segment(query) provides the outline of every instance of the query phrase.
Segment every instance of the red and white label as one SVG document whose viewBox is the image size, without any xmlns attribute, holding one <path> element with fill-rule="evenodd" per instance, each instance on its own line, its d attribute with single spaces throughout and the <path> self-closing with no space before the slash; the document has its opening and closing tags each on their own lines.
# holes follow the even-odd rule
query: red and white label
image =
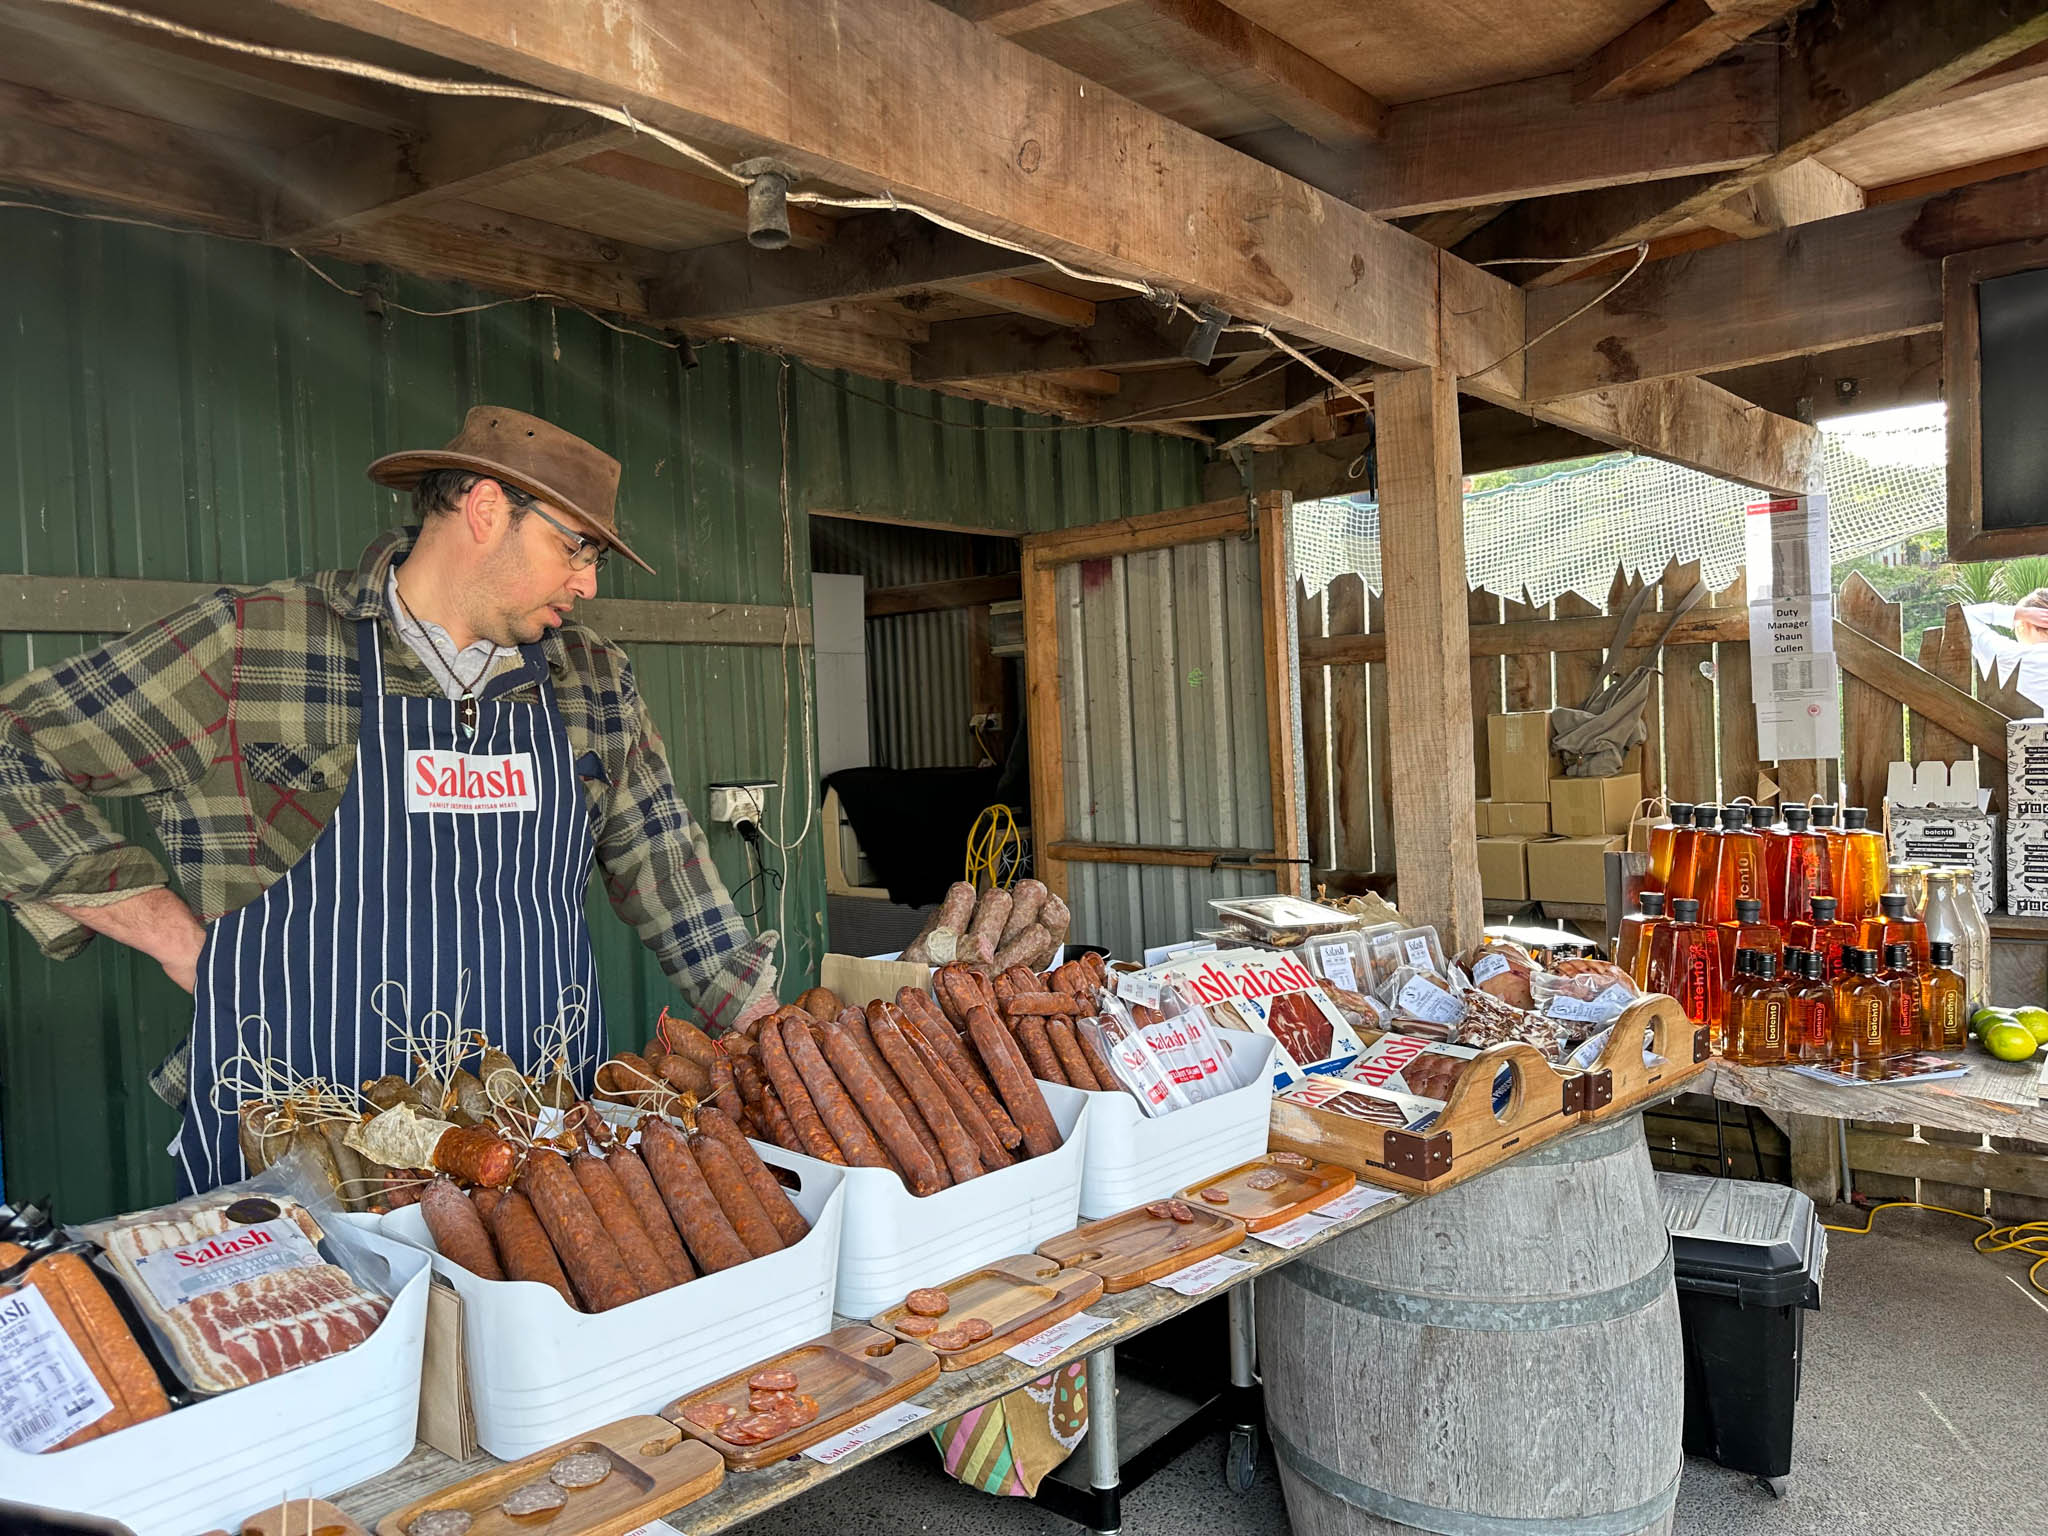
<svg viewBox="0 0 2048 1536">
<path fill-rule="evenodd" d="M 282 1216 L 269 1221 L 229 1230 L 193 1243 L 142 1255 L 134 1263 L 160 1307 L 169 1312 L 213 1291 L 288 1269 L 316 1266 L 325 1262 L 293 1218 Z"/>
<path fill-rule="evenodd" d="M 406 753 L 405 778 L 406 807 L 409 813 L 486 814 L 535 810 L 538 804 L 532 754 L 484 755 L 416 748 Z"/>
</svg>

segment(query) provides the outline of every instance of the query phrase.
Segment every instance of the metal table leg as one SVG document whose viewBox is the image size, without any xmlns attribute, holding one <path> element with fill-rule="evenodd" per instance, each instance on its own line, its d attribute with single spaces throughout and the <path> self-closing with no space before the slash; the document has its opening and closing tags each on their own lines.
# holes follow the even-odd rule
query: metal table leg
<svg viewBox="0 0 2048 1536">
<path fill-rule="evenodd" d="M 1256 1371 L 1255 1281 L 1248 1280 L 1228 1291 L 1228 1315 L 1230 1340 L 1229 1439 L 1224 1472 L 1228 1486 L 1239 1493 L 1249 1491 L 1255 1481 L 1263 1415 L 1261 1393 Z"/>
<path fill-rule="evenodd" d="M 1092 1352 L 1087 1358 L 1087 1381 L 1089 1425 L 1085 1444 L 1093 1508 L 1087 1527 L 1099 1536 L 1114 1536 L 1121 1528 L 1121 1461 L 1119 1449 L 1116 1393 L 1117 1365 L 1114 1345 Z"/>
</svg>

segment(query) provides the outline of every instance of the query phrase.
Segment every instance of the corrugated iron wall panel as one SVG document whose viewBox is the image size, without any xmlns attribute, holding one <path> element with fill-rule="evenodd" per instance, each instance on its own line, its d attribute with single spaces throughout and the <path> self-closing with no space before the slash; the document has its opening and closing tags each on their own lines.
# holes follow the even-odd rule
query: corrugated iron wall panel
<svg viewBox="0 0 2048 1536">
<path fill-rule="evenodd" d="M 736 347 L 703 347 L 692 370 L 667 348 L 617 334 L 581 314 L 531 302 L 444 318 L 372 313 L 279 250 L 0 210 L 0 567 L 37 574 L 254 582 L 352 562 L 397 509 L 361 472 L 378 453 L 446 439 L 468 404 L 487 399 L 542 413 L 606 446 L 623 460 L 622 521 L 660 575 L 607 570 L 607 597 L 769 603 L 808 600 L 808 507 L 1023 532 L 1198 500 L 1200 460 L 1192 445 L 1155 436 L 1075 429 L 1007 436 L 962 429 L 1026 423 L 1022 414 L 819 373 Z M 9 1194 L 55 1193 L 74 1220 L 167 1197 L 174 1117 L 148 1093 L 143 1075 L 188 1029 L 191 1004 L 152 965 L 109 943 L 52 966 L 11 922 L 0 940 L 0 1144 Z M 744 777 L 802 784 L 805 699 L 798 661 L 762 647 L 628 647 L 687 800 L 701 807 L 709 780 Z M 594 911 L 600 973 L 615 1039 L 637 1043 L 671 988 L 622 924 Z M 815 824 L 785 873 L 785 990 L 809 984 L 824 946 L 822 867 Z M 488 301 L 467 290 L 327 263 L 336 280 L 430 310 Z M 0 677 L 12 677 L 98 643 L 91 635 L 0 635 Z M 779 392 L 788 390 L 793 518 L 786 543 L 780 508 Z M 729 885 L 746 874 L 738 840 L 714 829 L 712 846 Z M 804 829 L 808 792 L 785 796 L 788 840 Z M 138 807 L 120 805 L 115 822 L 146 841 Z"/>
<path fill-rule="evenodd" d="M 1273 848 L 1257 547 L 1253 540 L 1238 538 L 1068 565 L 1057 572 L 1066 782 L 1071 836 L 1092 841 L 1263 849 Z M 1212 925 L 1209 898 L 1273 891 L 1273 877 L 1257 872 L 1080 863 L 1071 865 L 1076 936 L 1130 956 Z"/>
</svg>

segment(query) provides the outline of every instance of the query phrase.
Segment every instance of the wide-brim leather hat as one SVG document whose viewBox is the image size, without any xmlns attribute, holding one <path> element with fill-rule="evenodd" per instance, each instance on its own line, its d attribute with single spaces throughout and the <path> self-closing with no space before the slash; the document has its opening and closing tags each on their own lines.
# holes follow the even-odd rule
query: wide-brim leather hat
<svg viewBox="0 0 2048 1536">
<path fill-rule="evenodd" d="M 619 462 L 590 443 L 541 418 L 499 406 L 480 405 L 470 409 L 459 433 L 441 449 L 412 450 L 384 456 L 368 466 L 367 475 L 377 484 L 410 491 L 426 473 L 456 468 L 498 480 L 563 511 L 580 527 L 652 575 L 655 570 L 619 536 L 615 503 L 621 471 Z"/>
</svg>

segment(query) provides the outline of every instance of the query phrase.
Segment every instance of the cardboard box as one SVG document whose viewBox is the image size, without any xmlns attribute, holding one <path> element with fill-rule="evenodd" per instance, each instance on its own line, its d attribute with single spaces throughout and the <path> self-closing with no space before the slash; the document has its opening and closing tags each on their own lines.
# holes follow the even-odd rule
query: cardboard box
<svg viewBox="0 0 2048 1536">
<path fill-rule="evenodd" d="M 1492 804 L 1491 835 L 1498 837 L 1516 837 L 1527 838 L 1547 836 L 1553 831 L 1551 809 L 1547 801 L 1524 802 L 1495 800 Z"/>
<path fill-rule="evenodd" d="M 1484 836 L 1478 839 L 1478 858 L 1483 898 L 1487 900 L 1526 900 L 1528 895 L 1526 852 L 1531 840 L 1518 837 L 1496 837 Z"/>
<path fill-rule="evenodd" d="M 2006 820 L 2005 911 L 2015 916 L 2048 916 L 2048 818 L 2012 815 Z"/>
<path fill-rule="evenodd" d="M 1606 853 L 1620 850 L 1624 840 L 1618 836 L 1562 837 L 1527 844 L 1528 896 L 1535 901 L 1554 901 L 1604 907 L 1606 899 Z"/>
<path fill-rule="evenodd" d="M 2023 818 L 2048 820 L 2048 718 L 2010 719 L 2007 728 L 2007 815 L 2012 822 Z"/>
<path fill-rule="evenodd" d="M 1484 838 L 1494 835 L 1491 823 L 1492 812 L 1494 803 L 1490 797 L 1480 797 L 1475 800 L 1475 833 L 1477 837 Z"/>
<path fill-rule="evenodd" d="M 1884 808 L 1889 857 L 1893 862 L 1917 862 L 1966 867 L 1973 873 L 1973 893 L 1982 912 L 1996 911 L 1999 897 L 2000 819 L 1988 810 L 1989 793 L 1980 791 L 1975 763 L 1928 761 L 1917 765 L 1891 763 Z M 2038 894 L 2048 898 L 2048 887 Z"/>
<path fill-rule="evenodd" d="M 1548 784 L 1558 770 L 1550 745 L 1550 713 L 1544 710 L 1487 716 L 1491 796 L 1496 803 L 1548 801 Z"/>
<path fill-rule="evenodd" d="M 1642 797 L 1640 774 L 1626 773 L 1603 778 L 1553 778 L 1548 785 L 1551 830 L 1564 837 L 1602 837 L 1626 833 Z"/>
</svg>

